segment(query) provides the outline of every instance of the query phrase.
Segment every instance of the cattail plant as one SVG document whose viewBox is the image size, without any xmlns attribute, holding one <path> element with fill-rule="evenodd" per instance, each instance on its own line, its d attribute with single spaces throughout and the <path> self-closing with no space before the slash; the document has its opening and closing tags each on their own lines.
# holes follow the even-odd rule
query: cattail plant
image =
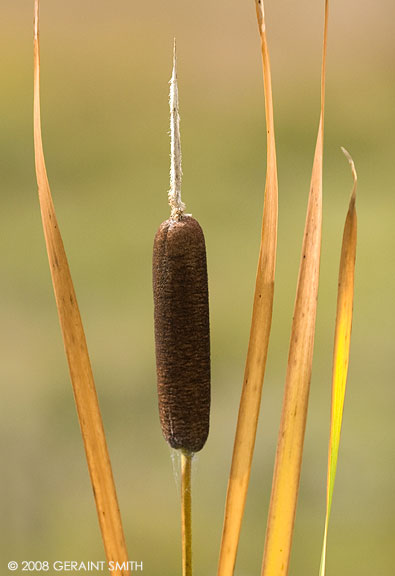
<svg viewBox="0 0 395 576">
<path fill-rule="evenodd" d="M 181 199 L 181 182 L 182 178 L 176 55 L 176 49 L 174 41 L 173 68 L 170 84 L 170 116 L 171 152 L 170 189 L 168 195 L 171 212 L 170 218 L 161 224 L 154 240 L 153 257 L 153 281 L 155 338 L 159 413 L 163 435 L 171 447 L 181 451 L 181 471 L 183 576 L 192 576 L 191 544 L 191 462 L 192 454 L 201 450 L 205 443 L 209 432 L 210 392 L 210 349 L 208 287 L 205 242 L 202 230 L 198 222 L 190 215 L 185 213 L 185 206 Z"/>
<path fill-rule="evenodd" d="M 154 324 L 159 414 L 163 435 L 168 444 L 181 454 L 181 497 L 182 575 L 192 576 L 192 528 L 191 471 L 193 454 L 202 449 L 208 437 L 210 414 L 210 345 L 208 285 L 205 240 L 200 224 L 187 212 L 181 197 L 182 166 L 175 41 L 170 89 L 171 170 L 168 198 L 171 210 L 170 217 L 160 225 L 154 240 L 152 268 L 153 274 Z M 262 562 L 262 576 L 286 576 L 289 567 L 302 461 L 312 367 L 319 278 L 322 219 L 322 191 L 326 60 L 329 0 L 325 0 L 324 27 L 321 78 L 321 106 L 296 293 L 283 404 Z M 40 105 L 39 0 L 35 0 L 34 39 L 34 137 L 35 163 L 42 220 L 57 307 L 106 556 L 119 564 L 111 571 L 114 576 L 128 576 L 128 557 L 108 451 L 81 318 L 49 187 L 42 144 Z M 252 464 L 272 319 L 277 241 L 278 195 L 277 168 L 271 72 L 263 0 L 255 0 L 262 57 L 267 135 L 267 167 L 262 225 L 250 334 L 227 492 L 217 576 L 233 576 Z M 319 575 L 325 576 L 327 536 L 337 464 L 349 359 L 352 320 L 357 232 L 356 203 L 356 170 L 350 155 L 343 149 L 351 166 L 354 183 L 344 230 L 340 264 L 332 382 L 332 399 L 327 481 L 326 515 Z"/>
</svg>

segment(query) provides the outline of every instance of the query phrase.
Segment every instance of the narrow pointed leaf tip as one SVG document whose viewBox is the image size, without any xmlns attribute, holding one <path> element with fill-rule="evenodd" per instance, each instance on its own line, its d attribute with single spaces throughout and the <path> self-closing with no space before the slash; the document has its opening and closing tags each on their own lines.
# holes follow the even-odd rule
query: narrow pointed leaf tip
<svg viewBox="0 0 395 576">
<path fill-rule="evenodd" d="M 353 179 L 353 188 L 351 196 L 351 200 L 356 200 L 356 195 L 357 181 L 358 179 L 356 170 L 354 162 L 349 152 L 343 147 L 340 148 L 348 161 L 350 165 L 351 170 Z"/>
<path fill-rule="evenodd" d="M 263 0 L 256 3 L 259 32 L 260 33 L 265 97 L 265 109 L 267 129 L 267 168 L 261 238 L 249 342 L 234 445 L 232 461 L 227 493 L 224 522 L 218 569 L 218 576 L 233 576 L 251 469 L 267 355 L 271 327 L 273 303 L 277 238 L 278 192 L 277 170 L 270 61 L 263 16 Z"/>
<path fill-rule="evenodd" d="M 326 2 L 322 62 L 321 95 L 321 110 L 313 166 L 295 303 L 283 404 L 276 456 L 262 567 L 262 576 L 286 576 L 288 572 L 299 486 L 312 366 L 318 293 L 322 220 L 322 182 L 325 79 L 328 14 L 328 2 Z"/>
<path fill-rule="evenodd" d="M 36 173 L 43 227 L 56 302 L 73 389 L 96 505 L 107 560 L 122 563 L 127 566 L 127 553 L 110 461 L 99 407 L 83 328 L 72 280 L 55 212 L 47 177 L 42 143 L 40 113 L 40 73 L 39 50 L 39 2 L 36 0 L 34 22 L 34 144 Z M 113 576 L 129 576 L 129 569 L 115 569 L 111 572 Z"/>
<path fill-rule="evenodd" d="M 353 309 L 355 262 L 356 258 L 357 232 L 356 198 L 357 176 L 354 163 L 349 153 L 342 147 L 343 152 L 350 163 L 354 182 L 344 229 L 339 272 L 337 308 L 333 363 L 332 384 L 332 399 L 330 433 L 328 456 L 327 489 L 326 514 L 321 560 L 319 575 L 325 576 L 326 554 L 328 529 L 337 465 L 340 441 L 349 359 Z"/>
</svg>

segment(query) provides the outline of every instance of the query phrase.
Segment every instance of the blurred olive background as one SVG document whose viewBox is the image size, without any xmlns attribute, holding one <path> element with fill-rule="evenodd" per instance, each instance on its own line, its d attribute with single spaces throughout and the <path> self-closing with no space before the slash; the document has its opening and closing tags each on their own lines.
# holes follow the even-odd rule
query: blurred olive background
<svg viewBox="0 0 395 576">
<path fill-rule="evenodd" d="M 184 180 L 182 197 L 205 231 L 208 255 L 212 336 L 212 408 L 210 440 L 197 458 L 194 473 L 194 563 L 196 576 L 205 576 L 216 572 L 226 489 L 247 346 L 262 214 L 266 154 L 263 83 L 254 2 L 173 0 L 168 2 L 41 1 L 41 54 L 43 134 L 49 178 L 83 318 L 105 426 L 131 560 L 143 561 L 146 576 L 180 574 L 179 499 L 169 450 L 161 435 L 157 411 L 151 283 L 151 254 L 154 232 L 168 214 L 167 198 L 169 162 L 168 96 L 173 36 L 177 36 Z M 332 355 L 338 269 L 342 232 L 352 184 L 349 166 L 339 150 L 342 144 L 353 154 L 359 175 L 357 208 L 359 221 L 353 336 L 345 416 L 328 547 L 328 575 L 393 575 L 393 544 L 395 536 L 394 377 L 394 202 L 394 3 L 390 0 L 374 2 L 331 2 L 328 56 L 324 181 L 324 215 L 320 292 L 312 383 L 301 484 L 290 573 L 295 576 L 318 573 L 324 521 Z M 33 2 L 4 1 L 0 9 L 1 92 L 0 167 L 1 180 L 0 307 L 1 458 L 0 555 L 4 574 L 8 560 L 100 560 L 104 557 L 54 301 L 41 224 L 34 171 L 32 122 Z M 238 576 L 259 575 L 286 368 L 291 321 L 318 118 L 323 1 L 266 1 L 266 11 L 272 66 L 280 189 L 278 256 L 273 324 L 252 476 L 236 570 Z"/>
</svg>

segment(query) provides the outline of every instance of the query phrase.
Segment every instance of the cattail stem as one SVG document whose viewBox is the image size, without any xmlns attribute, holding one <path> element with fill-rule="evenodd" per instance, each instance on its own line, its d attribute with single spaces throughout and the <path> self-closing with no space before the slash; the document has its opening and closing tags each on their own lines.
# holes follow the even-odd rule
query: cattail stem
<svg viewBox="0 0 395 576">
<path fill-rule="evenodd" d="M 191 496 L 191 481 L 192 453 L 183 451 L 181 453 L 181 509 L 182 531 L 182 576 L 192 576 L 192 531 Z"/>
<path fill-rule="evenodd" d="M 203 232 L 197 221 L 188 214 L 184 214 L 185 205 L 181 202 L 181 153 L 175 44 L 174 44 L 172 77 L 170 82 L 171 150 L 170 190 L 168 195 L 171 212 L 170 218 L 161 224 L 154 239 L 153 256 L 153 283 L 155 340 L 159 413 L 163 435 L 171 447 L 181 451 L 181 514 L 182 536 L 182 576 L 192 576 L 191 478 L 192 455 L 203 448 L 209 431 L 210 395 L 210 352 L 208 288 L 205 243 Z"/>
</svg>

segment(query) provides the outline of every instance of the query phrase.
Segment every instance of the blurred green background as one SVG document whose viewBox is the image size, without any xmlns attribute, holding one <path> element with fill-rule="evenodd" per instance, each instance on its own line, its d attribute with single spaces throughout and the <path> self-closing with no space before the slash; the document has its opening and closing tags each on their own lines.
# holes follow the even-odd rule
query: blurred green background
<svg viewBox="0 0 395 576">
<path fill-rule="evenodd" d="M 205 231 L 208 255 L 212 336 L 212 410 L 210 440 L 196 459 L 194 474 L 194 560 L 196 576 L 216 574 L 226 489 L 247 345 L 259 242 L 265 173 L 265 137 L 263 83 L 254 2 L 173 0 L 169 2 L 41 1 L 41 45 L 43 137 L 50 183 L 82 313 L 116 481 L 131 560 L 143 561 L 146 576 L 180 574 L 179 502 L 169 449 L 162 437 L 157 412 L 151 284 L 151 254 L 154 232 L 169 213 L 166 197 L 169 167 L 168 94 L 173 36 L 177 36 L 184 178 L 183 198 Z M 328 547 L 328 575 L 393 575 L 393 543 L 395 538 L 394 361 L 394 203 L 394 1 L 368 2 L 330 2 L 324 178 L 324 214 L 321 275 L 314 364 L 300 493 L 290 573 L 295 576 L 318 573 L 324 518 L 332 355 L 338 267 L 342 232 L 352 182 L 349 168 L 339 149 L 342 144 L 353 154 L 359 176 L 357 208 L 359 221 L 354 326 L 345 416 Z M 0 306 L 1 459 L 0 538 L 1 573 L 9 560 L 99 560 L 104 558 L 56 312 L 42 232 L 33 163 L 32 112 L 32 38 L 33 2 L 4 1 L 0 8 L 1 93 L 0 166 L 1 181 Z M 274 91 L 280 192 L 278 252 L 274 316 L 253 469 L 236 571 L 237 576 L 259 575 L 286 366 L 294 296 L 318 118 L 323 1 L 267 2 L 266 9 Z"/>
</svg>

